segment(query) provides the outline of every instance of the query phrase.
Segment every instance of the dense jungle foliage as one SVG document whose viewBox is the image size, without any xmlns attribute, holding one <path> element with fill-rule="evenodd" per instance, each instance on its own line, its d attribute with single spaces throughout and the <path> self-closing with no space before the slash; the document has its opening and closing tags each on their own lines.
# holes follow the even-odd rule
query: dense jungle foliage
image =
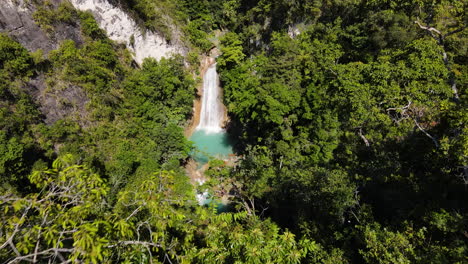
<svg viewBox="0 0 468 264">
<path fill-rule="evenodd" d="M 30 52 L 6 34 L 0 35 L 0 261 L 7 263 L 33 262 L 138 263 L 468 263 L 468 33 L 467 0 L 460 0 L 322 0 L 248 0 L 122 0 L 116 1 L 141 22 L 146 30 L 160 31 L 169 40 L 177 26 L 194 54 L 207 52 L 218 43 L 222 54 L 217 60 L 226 105 L 230 119 L 228 130 L 238 143 L 235 147 L 240 158 L 236 166 L 230 167 L 219 161 L 211 161 L 208 173 L 212 184 L 229 187 L 234 195 L 232 212 L 218 214 L 214 206 L 201 208 L 195 200 L 195 191 L 183 170 L 193 146 L 184 136 L 183 129 L 190 118 L 197 82 L 182 56 L 156 61 L 147 58 L 141 66 L 135 65 L 127 48 L 109 40 L 89 13 L 76 11 L 70 3 L 38 5 L 34 18 L 44 31 L 52 33 L 59 22 L 78 25 L 85 43 L 64 40 L 59 48 L 47 54 L 39 50 Z M 47 108 L 29 88 L 32 81 L 45 78 L 46 88 L 39 93 L 56 96 L 61 116 L 52 122 L 45 114 Z"/>
</svg>

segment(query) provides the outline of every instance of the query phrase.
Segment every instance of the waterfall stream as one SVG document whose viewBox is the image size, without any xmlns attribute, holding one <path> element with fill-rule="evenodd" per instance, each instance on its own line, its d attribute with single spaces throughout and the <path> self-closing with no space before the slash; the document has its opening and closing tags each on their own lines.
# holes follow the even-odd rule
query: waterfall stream
<svg viewBox="0 0 468 264">
<path fill-rule="evenodd" d="M 213 63 L 207 70 L 204 76 L 203 84 L 202 107 L 201 105 L 200 122 L 198 126 L 197 125 L 197 130 L 203 130 L 209 133 L 218 133 L 222 131 L 221 124 L 223 120 L 224 115 L 223 110 L 219 96 L 218 75 L 216 71 L 216 63 Z"/>
</svg>

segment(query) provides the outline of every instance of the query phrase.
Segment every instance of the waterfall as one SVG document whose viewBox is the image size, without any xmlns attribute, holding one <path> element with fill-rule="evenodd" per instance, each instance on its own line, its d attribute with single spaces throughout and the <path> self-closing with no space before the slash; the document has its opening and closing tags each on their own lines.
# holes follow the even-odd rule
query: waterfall
<svg viewBox="0 0 468 264">
<path fill-rule="evenodd" d="M 219 97 L 220 91 L 218 84 L 218 76 L 216 70 L 216 62 L 209 67 L 204 76 L 203 81 L 203 89 L 201 110 L 200 119 L 199 125 L 197 126 L 197 130 L 203 130 L 209 133 L 217 133 L 222 131 L 221 125 L 224 117 L 223 108 Z"/>
</svg>

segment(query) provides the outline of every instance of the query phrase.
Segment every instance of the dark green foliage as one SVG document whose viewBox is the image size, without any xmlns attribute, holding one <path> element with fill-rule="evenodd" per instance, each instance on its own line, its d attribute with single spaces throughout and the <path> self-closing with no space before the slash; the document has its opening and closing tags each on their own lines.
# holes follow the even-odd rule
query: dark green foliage
<svg viewBox="0 0 468 264">
<path fill-rule="evenodd" d="M 91 13 L 87 12 L 79 12 L 79 16 L 81 29 L 84 35 L 91 38 L 95 40 L 100 39 L 106 41 L 108 41 L 104 31 L 100 29 L 97 23 Z"/>
<path fill-rule="evenodd" d="M 196 85 L 181 57 L 158 60 L 147 59 L 139 69 L 132 65 L 127 51 L 107 39 L 90 14 L 76 11 L 68 4 L 54 5 L 45 3 L 35 15 L 36 21 L 50 33 L 58 23 L 78 24 L 85 38 L 82 46 L 67 40 L 43 59 L 40 53 L 32 55 L 10 38 L 0 34 L 0 146 L 1 208 L 4 234 L 16 236 L 12 243 L 24 254 L 52 246 L 52 241 L 64 238 L 65 258 L 87 262 L 150 262 L 201 263 L 462 263 L 468 262 L 467 229 L 468 138 L 466 1 L 371 1 L 351 0 L 305 1 L 184 0 L 172 1 L 120 0 L 145 29 L 161 32 L 170 40 L 173 27 L 179 27 L 195 47 L 188 60 L 194 63 L 197 51 L 208 52 L 219 39 L 221 55 L 217 61 L 230 121 L 228 129 L 237 140 L 236 149 L 240 159 L 232 169 L 223 161 L 211 161 L 206 174 L 212 178 L 203 188 L 210 185 L 215 192 L 229 190 L 233 212 L 216 215 L 214 208 L 198 207 L 183 168 L 191 149 L 181 127 L 190 118 Z M 45 125 L 37 106 L 24 90 L 27 78 L 41 73 L 48 77 L 46 93 L 60 94 L 68 89 L 84 89 L 88 100 L 53 124 Z M 0 237 L 0 259 L 15 257 L 12 246 Z M 68 193 L 53 192 L 67 187 L 81 204 L 70 204 Z M 53 258 L 45 252 L 37 262 Z M 13 189 L 22 192 L 17 196 L 5 191 Z M 62 156 L 47 169 L 57 155 Z M 58 234 L 62 229 L 70 233 Z"/>
<path fill-rule="evenodd" d="M 445 233 L 430 243 L 426 231 L 426 213 L 440 208 L 461 214 L 465 222 L 468 208 L 462 201 L 466 200 L 466 150 L 466 125 L 464 121 L 466 102 L 466 83 L 462 74 L 453 68 L 466 70 L 466 52 L 461 43 L 461 50 L 451 49 L 452 38 L 466 41 L 466 20 L 459 11 L 466 3 L 446 1 L 439 3 L 428 1 L 317 1 L 312 2 L 257 1 L 243 4 L 238 12 L 239 24 L 221 40 L 222 55 L 218 60 L 226 104 L 230 114 L 233 131 L 240 139 L 238 147 L 245 157 L 230 175 L 239 181 L 239 192 L 251 199 L 257 199 L 257 207 L 268 207 L 266 213 L 283 226 L 293 229 L 299 234 L 313 237 L 328 245 L 342 244 L 351 261 L 373 263 L 426 263 L 433 252 L 441 262 L 463 263 L 459 253 L 467 251 L 466 237 Z M 415 20 L 448 34 L 445 40 L 419 27 Z M 416 225 L 418 235 L 411 236 L 406 225 Z M 457 83 L 458 93 L 462 100 L 454 99 L 453 81 Z M 455 119 L 446 116 L 453 106 Z M 355 240 L 366 240 L 365 244 L 353 245 Z M 355 224 L 369 225 L 365 228 L 354 228 Z M 429 243 L 433 251 L 426 249 L 423 243 Z M 308 14 L 297 10 L 311 10 Z"/>
<path fill-rule="evenodd" d="M 191 111 L 191 105 L 194 94 L 194 82 L 188 74 L 183 70 L 183 58 L 179 57 L 169 60 L 163 59 L 159 62 L 153 59 L 148 59 L 144 61 L 141 71 L 135 72 L 135 74 L 129 77 L 128 81 L 124 84 L 125 88 L 133 100 L 127 103 L 136 109 L 135 115 L 149 119 L 160 120 L 166 122 L 170 114 L 170 120 L 174 122 L 181 122 L 187 118 Z M 170 109 L 171 113 L 158 112 L 164 108 Z M 158 109 L 158 111 L 150 111 L 150 109 Z M 167 115 L 166 117 L 157 115 Z"/>
<path fill-rule="evenodd" d="M 59 69 L 65 80 L 79 84 L 84 86 L 89 95 L 100 95 L 108 91 L 115 81 L 116 75 L 121 71 L 121 67 L 118 63 L 118 58 L 111 44 L 107 41 L 94 41 L 87 43 L 83 48 L 77 48 L 75 43 L 71 40 L 67 40 L 60 46 L 58 50 L 52 51 L 49 58 L 55 69 Z"/>
<path fill-rule="evenodd" d="M 18 43 L 13 40 L 4 34 L 0 34 L 0 74 L 4 83 L 5 79 L 11 79 L 17 76 L 29 76 L 32 74 L 31 67 L 33 63 L 32 58 L 29 54 L 27 50 Z"/>
<path fill-rule="evenodd" d="M 189 35 L 189 39 L 192 44 L 200 48 L 202 52 L 208 52 L 213 46 L 213 44 L 206 38 L 208 38 L 208 34 L 204 31 L 200 29 L 203 25 L 205 23 L 201 20 L 195 20 L 189 22 L 185 30 L 186 30 L 187 35 Z"/>
<path fill-rule="evenodd" d="M 54 161 L 51 168 L 45 168 L 33 172 L 27 179 L 40 191 L 21 197 L 11 193 L 0 197 L 1 221 L 6 224 L 2 228 L 6 235 L 0 238 L 0 242 L 11 241 L 0 249 L 0 259 L 19 260 L 34 253 L 36 260 L 46 260 L 53 259 L 55 251 L 60 252 L 61 258 L 92 263 L 99 262 L 139 262 L 168 260 L 181 263 L 232 263 L 236 262 L 261 263 L 269 262 L 294 263 L 310 260 L 332 263 L 336 261 L 344 263 L 342 251 L 334 249 L 329 252 L 316 242 L 308 239 L 298 239 L 290 231 L 281 232 L 277 226 L 270 221 L 263 221 L 254 215 L 250 215 L 245 212 L 216 214 L 210 209 L 195 205 L 191 199 L 191 190 L 183 188 L 173 171 L 160 171 L 135 180 L 131 186 L 122 190 L 118 195 L 118 201 L 114 204 L 108 204 L 105 197 L 110 188 L 104 179 L 84 165 L 76 164 L 76 157 L 65 155 Z M 30 243 L 30 237 L 38 238 L 43 243 Z M 15 216 L 20 214 L 21 218 Z"/>
<path fill-rule="evenodd" d="M 39 121 L 40 115 L 36 105 L 32 101 L 30 97 L 20 88 L 24 81 L 33 74 L 34 63 L 32 58 L 28 51 L 18 43 L 4 34 L 0 34 L 0 158 L 0 190 L 9 185 L 20 186 L 26 188 L 26 185 L 21 186 L 25 177 L 34 162 L 34 156 L 41 156 L 40 152 L 35 154 L 35 143 L 29 130 L 31 125 Z"/>
<path fill-rule="evenodd" d="M 191 147 L 183 135 L 183 130 L 179 125 L 183 124 L 191 113 L 191 106 L 194 94 L 194 81 L 184 68 L 183 58 L 176 58 L 159 62 L 147 59 L 141 69 L 135 69 L 126 64 L 125 52 L 106 38 L 91 14 L 78 12 L 71 8 L 72 22 L 79 22 L 86 42 L 80 46 L 70 40 L 64 41 L 57 50 L 51 51 L 47 57 L 34 59 L 41 65 L 35 65 L 31 55 L 22 46 L 3 35 L 0 35 L 1 75 L 7 77 L 2 79 L 2 106 L 0 114 L 2 158 L 1 167 L 2 184 L 18 185 L 23 181 L 35 162 L 41 163 L 40 158 L 50 162 L 58 153 L 72 153 L 110 180 L 112 189 L 109 196 L 111 200 L 135 175 L 147 175 L 162 168 L 176 170 L 182 175 L 180 165 L 188 156 Z M 67 118 L 58 121 L 51 125 L 46 125 L 41 122 L 43 118 L 29 96 L 24 92 L 22 80 L 33 73 L 34 68 L 38 74 L 48 75 L 47 88 L 44 92 L 61 94 L 68 89 L 83 89 L 90 100 L 84 109 L 78 109 L 76 105 L 68 105 L 73 109 Z M 61 6 L 46 5 L 43 10 L 52 14 L 61 11 Z M 52 24 L 65 22 L 61 20 L 52 20 Z M 73 98 L 56 98 L 65 101 Z"/>
</svg>

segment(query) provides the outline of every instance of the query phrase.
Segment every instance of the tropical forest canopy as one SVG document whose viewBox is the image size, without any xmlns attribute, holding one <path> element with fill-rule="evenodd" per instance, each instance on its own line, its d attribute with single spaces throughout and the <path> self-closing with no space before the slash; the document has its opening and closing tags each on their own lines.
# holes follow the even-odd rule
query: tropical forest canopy
<svg viewBox="0 0 468 264">
<path fill-rule="evenodd" d="M 147 30 L 157 31 L 171 41 L 176 26 L 190 51 L 186 58 L 179 56 L 159 60 L 147 59 L 140 66 L 135 63 L 126 47 L 108 39 L 90 13 L 78 11 L 68 2 L 52 3 L 35 0 L 34 21 L 50 35 L 62 24 L 79 27 L 82 43 L 71 40 L 61 41 L 58 48 L 46 54 L 40 50 L 30 51 L 6 33 L 0 34 L 0 257 L 2 263 L 34 262 L 143 263 L 468 263 L 468 247 L 468 21 L 466 0 L 363 1 L 355 0 L 294 1 L 192 0 L 163 1 L 149 0 L 121 0 L 117 2 Z M 218 160 L 212 161 L 207 172 L 211 185 L 230 186 L 233 207 L 230 213 L 218 213 L 214 206 L 200 207 L 194 198 L 195 192 L 184 169 L 194 145 L 184 137 L 184 128 L 189 122 L 199 80 L 196 76 L 200 58 L 216 45 L 221 51 L 217 63 L 229 118 L 228 132 L 236 140 L 237 164 L 231 168 Z M 36 80 L 43 80 L 46 88 L 40 93 L 54 95 L 59 113 L 52 119 L 47 105 L 30 87 Z"/>
</svg>

